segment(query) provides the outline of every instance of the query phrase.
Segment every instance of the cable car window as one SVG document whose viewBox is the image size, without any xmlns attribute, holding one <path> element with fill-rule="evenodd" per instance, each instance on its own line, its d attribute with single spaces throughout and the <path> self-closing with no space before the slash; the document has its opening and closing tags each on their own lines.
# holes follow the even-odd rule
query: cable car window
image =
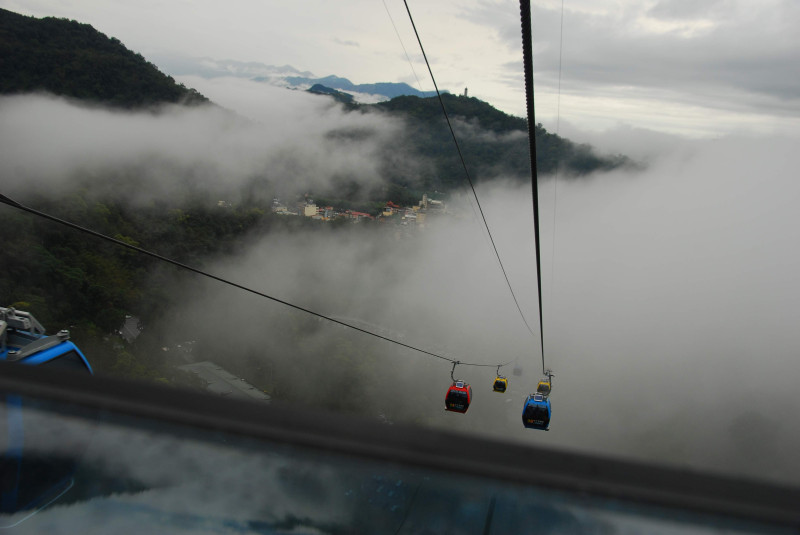
<svg viewBox="0 0 800 535">
<path fill-rule="evenodd" d="M 463 392 L 451 391 L 448 396 L 448 399 L 453 402 L 464 401 L 464 403 L 467 399 L 467 394 Z"/>
<path fill-rule="evenodd" d="M 86 373 L 90 373 L 90 371 L 79 354 L 74 349 L 65 353 L 61 356 L 57 358 L 39 365 L 41 367 L 46 367 L 52 369 L 64 370 L 81 371 Z"/>
<path fill-rule="evenodd" d="M 525 408 L 524 417 L 527 419 L 542 420 L 548 423 L 549 419 L 547 407 L 539 406 L 534 406 L 530 405 Z"/>
</svg>

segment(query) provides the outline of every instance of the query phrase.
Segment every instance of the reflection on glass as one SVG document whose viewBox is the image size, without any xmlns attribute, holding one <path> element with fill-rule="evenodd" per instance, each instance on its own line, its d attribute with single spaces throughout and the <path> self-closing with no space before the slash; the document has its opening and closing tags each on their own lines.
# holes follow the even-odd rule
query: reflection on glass
<svg viewBox="0 0 800 535">
<path fill-rule="evenodd" d="M 14 533 L 233 533 L 396 534 L 441 533 L 464 534 L 503 533 L 716 533 L 727 528 L 739 532 L 770 532 L 764 525 L 750 525 L 717 518 L 495 480 L 335 454 L 147 420 L 60 406 L 12 394 L 4 394 L 1 410 L 6 439 L 2 463 L 2 526 L 13 527 Z"/>
</svg>

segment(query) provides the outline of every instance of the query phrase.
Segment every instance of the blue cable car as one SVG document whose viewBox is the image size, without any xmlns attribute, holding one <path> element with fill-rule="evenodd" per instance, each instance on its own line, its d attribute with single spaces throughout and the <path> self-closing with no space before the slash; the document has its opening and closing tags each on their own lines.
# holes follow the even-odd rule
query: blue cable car
<svg viewBox="0 0 800 535">
<path fill-rule="evenodd" d="M 28 365 L 45 366 L 50 368 L 71 369 L 93 374 L 92 368 L 86 358 L 74 343 L 70 341 L 69 331 L 61 330 L 56 335 L 48 336 L 44 334 L 44 328 L 30 313 L 9 308 L 0 307 L 0 360 L 10 362 L 17 362 Z"/>
<path fill-rule="evenodd" d="M 56 501 L 74 486 L 74 480 L 78 459 L 69 457 L 48 459 L 36 454 L 36 445 L 43 441 L 66 440 L 65 436 L 53 437 L 44 430 L 25 424 L 23 416 L 26 402 L 20 395 L 0 394 L 0 422 L 4 423 L 4 449 L 0 447 L 0 473 L 3 477 L 0 487 L 0 529 L 13 528 L 32 515 Z M 92 368 L 83 354 L 69 339 L 69 331 L 63 330 L 52 336 L 45 335 L 43 327 L 30 313 L 0 306 L 0 361 L 15 362 L 64 370 L 73 370 L 83 373 L 93 374 Z M 81 445 L 86 437 L 73 438 L 74 445 Z"/>
<path fill-rule="evenodd" d="M 522 419 L 524 427 L 531 429 L 548 430 L 552 413 L 550 400 L 546 397 L 539 393 L 531 394 L 526 398 L 522 413 Z"/>
<path fill-rule="evenodd" d="M 549 430 L 549 426 L 552 413 L 551 404 L 549 398 L 552 387 L 552 380 L 553 374 L 550 370 L 546 370 L 544 378 L 539 381 L 536 392 L 528 395 L 523 406 L 522 417 L 523 424 L 525 428 L 544 430 Z"/>
</svg>

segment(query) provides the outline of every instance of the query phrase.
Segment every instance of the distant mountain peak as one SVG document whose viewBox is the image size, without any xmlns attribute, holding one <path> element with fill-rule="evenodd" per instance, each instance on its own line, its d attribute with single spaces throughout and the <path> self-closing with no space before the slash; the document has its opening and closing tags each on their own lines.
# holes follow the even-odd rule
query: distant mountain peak
<svg viewBox="0 0 800 535">
<path fill-rule="evenodd" d="M 302 71 L 288 64 L 278 66 L 257 62 L 249 62 L 226 59 L 219 60 L 207 57 L 194 57 L 162 56 L 154 56 L 153 61 L 174 76 L 197 75 L 206 78 L 229 77 L 243 78 L 276 86 L 307 90 L 317 84 L 353 95 L 355 101 L 372 103 L 390 99 L 400 96 L 411 96 L 426 97 L 435 96 L 435 91 L 421 91 L 405 83 L 399 82 L 381 82 L 365 84 L 356 84 L 347 78 L 332 74 L 322 77 L 317 77 L 309 71 Z"/>
<path fill-rule="evenodd" d="M 339 91 L 335 89 L 330 88 L 321 84 L 316 84 L 307 90 L 307 91 L 311 93 L 328 95 L 332 96 L 336 100 L 345 104 L 354 104 L 354 97 L 347 93 Z"/>
<path fill-rule="evenodd" d="M 298 76 L 287 77 L 286 82 L 291 85 L 303 88 L 307 88 L 319 83 L 330 88 L 351 93 L 356 93 L 366 95 L 377 95 L 383 97 L 388 100 L 400 96 L 409 96 L 428 97 L 436 95 L 435 91 L 420 91 L 405 83 L 383 82 L 367 84 L 355 84 L 346 78 L 339 77 L 334 75 L 330 75 L 322 78 L 313 78 Z"/>
</svg>

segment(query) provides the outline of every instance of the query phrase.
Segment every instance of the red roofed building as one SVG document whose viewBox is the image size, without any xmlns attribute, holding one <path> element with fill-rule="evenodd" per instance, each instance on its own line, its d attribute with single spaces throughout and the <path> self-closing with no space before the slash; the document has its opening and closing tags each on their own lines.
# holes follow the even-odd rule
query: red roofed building
<svg viewBox="0 0 800 535">
<path fill-rule="evenodd" d="M 383 217 L 389 217 L 401 211 L 402 207 L 396 204 L 389 200 L 386 204 L 382 213 Z"/>
<path fill-rule="evenodd" d="M 359 221 L 366 218 L 371 220 L 375 220 L 373 216 L 367 213 L 347 210 L 344 215 L 354 220 Z"/>
</svg>

